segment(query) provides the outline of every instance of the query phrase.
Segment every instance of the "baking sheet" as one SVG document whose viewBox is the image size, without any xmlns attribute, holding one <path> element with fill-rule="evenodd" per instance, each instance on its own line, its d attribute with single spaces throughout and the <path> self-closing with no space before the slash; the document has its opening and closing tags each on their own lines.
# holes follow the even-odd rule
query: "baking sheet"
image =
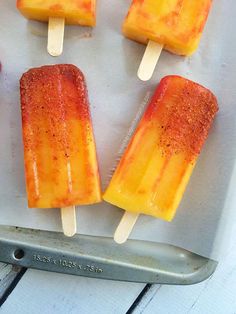
<svg viewBox="0 0 236 314">
<path fill-rule="evenodd" d="M 204 256 L 219 259 L 229 250 L 236 235 L 236 196 L 234 196 L 236 179 L 235 161 L 236 155 L 236 91 L 235 87 L 236 73 L 235 59 L 236 45 L 231 36 L 236 25 L 233 12 L 236 12 L 236 3 L 232 0 L 214 1 L 213 6 L 198 52 L 190 58 L 178 57 L 167 52 L 163 52 L 154 76 L 150 82 L 144 83 L 137 79 L 136 72 L 145 47 L 122 37 L 120 32 L 121 24 L 130 4 L 128 0 L 98 0 L 98 10 L 97 27 L 94 29 L 70 26 L 66 28 L 64 50 L 64 54 L 56 59 L 49 56 L 46 51 L 46 40 L 47 28 L 45 24 L 25 20 L 16 10 L 14 0 L 1 0 L 0 5 L 0 60 L 2 64 L 2 70 L 0 74 L 0 197 L 0 224 L 34 228 L 39 229 L 61 231 L 60 213 L 58 209 L 43 210 L 27 208 L 24 178 L 18 81 L 23 72 L 29 68 L 46 64 L 63 63 L 72 63 L 81 68 L 87 79 L 89 93 L 103 187 L 107 185 L 114 163 L 126 141 L 129 129 L 138 112 L 142 111 L 160 79 L 165 75 L 178 74 L 203 84 L 215 93 L 219 101 L 220 111 L 209 136 L 177 214 L 173 222 L 169 223 L 146 216 L 141 216 L 132 234 L 131 238 L 170 243 L 191 250 Z M 81 207 L 77 209 L 78 232 L 85 234 L 112 236 L 124 211 L 110 205 L 103 203 L 98 205 Z"/>
</svg>

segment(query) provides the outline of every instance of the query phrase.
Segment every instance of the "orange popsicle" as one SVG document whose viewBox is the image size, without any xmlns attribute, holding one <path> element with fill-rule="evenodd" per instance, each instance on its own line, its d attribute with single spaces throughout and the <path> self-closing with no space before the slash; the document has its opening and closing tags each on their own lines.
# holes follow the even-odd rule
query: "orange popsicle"
<svg viewBox="0 0 236 314">
<path fill-rule="evenodd" d="M 212 0 L 133 0 L 132 4 L 123 25 L 123 32 L 125 36 L 129 38 L 144 44 L 147 44 L 149 40 L 156 42 L 161 45 L 163 45 L 165 49 L 180 55 L 191 55 L 197 48 L 212 4 Z"/>
<path fill-rule="evenodd" d="M 68 1 L 62 0 L 17 0 L 17 7 L 19 10 L 26 18 L 40 21 L 47 22 L 50 17 L 61 18 L 65 19 L 66 24 L 76 24 L 90 26 L 95 26 L 96 22 L 96 0 L 66 0 Z"/>
<path fill-rule="evenodd" d="M 178 76 L 168 76 L 162 79 L 121 160 L 114 174 L 108 187 L 103 196 L 104 200 L 125 210 L 137 214 L 146 214 L 169 221 L 173 219 L 197 160 L 198 156 L 205 141 L 218 108 L 216 97 L 209 90 L 198 84 Z"/>
<path fill-rule="evenodd" d="M 28 197 L 28 206 L 38 208 L 52 208 L 57 207 L 61 208 L 76 205 L 94 204 L 101 201 L 100 183 L 93 132 L 86 86 L 84 77 L 80 70 L 72 65 L 54 65 L 32 69 L 22 75 L 20 83 L 23 132 L 25 167 L 26 184 Z"/>
<path fill-rule="evenodd" d="M 26 18 L 44 22 L 49 22 L 48 29 L 48 42 L 47 49 L 49 54 L 53 56 L 60 56 L 63 50 L 64 30 L 65 24 L 77 24 L 85 26 L 95 26 L 96 22 L 96 0 L 44 0 L 46 1 L 38 0 L 17 0 L 17 8 Z"/>
</svg>

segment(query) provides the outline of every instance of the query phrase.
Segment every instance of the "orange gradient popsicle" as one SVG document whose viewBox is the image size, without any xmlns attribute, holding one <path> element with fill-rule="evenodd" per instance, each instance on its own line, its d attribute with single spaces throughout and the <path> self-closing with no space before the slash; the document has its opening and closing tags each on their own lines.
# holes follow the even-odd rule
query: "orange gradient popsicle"
<svg viewBox="0 0 236 314">
<path fill-rule="evenodd" d="M 212 4 L 212 0 L 133 0 L 132 4 L 123 25 L 123 32 L 125 36 L 129 38 L 144 44 L 147 44 L 149 40 L 156 42 L 164 46 L 165 49 L 176 54 L 183 55 L 191 55 L 197 48 Z"/>
<path fill-rule="evenodd" d="M 101 201 L 100 182 L 91 120 L 86 86 L 84 77 L 80 70 L 72 65 L 54 65 L 31 69 L 22 76 L 20 83 L 22 118 L 26 182 L 29 207 L 42 208 L 61 208 L 76 205 L 93 204 Z"/>
<path fill-rule="evenodd" d="M 17 7 L 19 10 L 26 18 L 40 21 L 47 22 L 51 17 L 58 18 L 65 18 L 66 24 L 77 24 L 87 26 L 95 26 L 96 22 L 96 0 L 44 0 L 46 1 L 38 0 L 17 0 Z"/>
<path fill-rule="evenodd" d="M 108 187 L 103 196 L 104 200 L 129 212 L 149 215 L 169 221 L 173 219 L 195 165 L 201 149 L 206 139 L 211 125 L 218 108 L 217 101 L 214 95 L 207 89 L 193 82 L 178 76 L 168 76 L 162 79 L 121 160 L 114 174 Z"/>
</svg>

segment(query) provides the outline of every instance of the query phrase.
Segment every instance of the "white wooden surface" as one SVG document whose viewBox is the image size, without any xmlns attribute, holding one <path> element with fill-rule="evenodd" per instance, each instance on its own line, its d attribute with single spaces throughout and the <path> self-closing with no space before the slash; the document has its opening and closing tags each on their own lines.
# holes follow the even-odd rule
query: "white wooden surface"
<svg viewBox="0 0 236 314">
<path fill-rule="evenodd" d="M 5 294 L 9 287 L 17 276 L 18 276 L 22 268 L 17 266 L 8 265 L 0 262 L 0 305 L 5 297 Z"/>
<path fill-rule="evenodd" d="M 12 265 L 8 265 L 0 262 L 0 298 L 2 298 L 8 286 L 10 280 L 11 283 L 11 277 L 9 280 L 9 277 L 12 271 L 13 266 Z"/>
<path fill-rule="evenodd" d="M 78 313 L 87 314 L 93 313 L 100 314 L 107 314 L 114 313 L 121 314 L 125 314 L 145 285 L 120 282 L 116 282 L 84 278 L 32 270 L 28 270 L 1 308 L 1 313 L 6 314 L 16 313 L 21 314 L 57 313 L 68 314 Z M 236 314 L 236 242 L 219 266 L 217 270 L 213 276 L 205 282 L 191 286 L 166 286 L 154 285 L 143 298 L 133 313 L 138 314 L 183 314 L 187 313 L 196 314 Z"/>
<path fill-rule="evenodd" d="M 143 284 L 128 283 L 100 280 L 46 272 L 33 270 L 28 270 L 10 296 L 3 305 L 0 312 L 10 314 L 14 313 L 23 314 L 40 314 L 44 313 L 71 314 L 86 313 L 90 314 L 95 313 L 125 313 L 129 308 L 143 288 Z"/>
</svg>

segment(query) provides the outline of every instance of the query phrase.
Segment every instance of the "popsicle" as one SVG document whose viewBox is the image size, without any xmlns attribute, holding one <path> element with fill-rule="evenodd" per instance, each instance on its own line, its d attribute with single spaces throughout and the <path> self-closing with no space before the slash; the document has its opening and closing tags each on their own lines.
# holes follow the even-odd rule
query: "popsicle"
<svg viewBox="0 0 236 314">
<path fill-rule="evenodd" d="M 123 24 L 123 34 L 127 37 L 143 44 L 147 44 L 147 48 L 138 71 L 138 75 L 141 80 L 149 80 L 152 75 L 163 48 L 175 54 L 189 56 L 197 49 L 211 6 L 213 0 L 133 0 L 127 16 Z"/>
<path fill-rule="evenodd" d="M 53 56 L 58 56 L 62 53 L 63 49 L 64 31 L 64 27 L 65 23 L 67 24 L 87 26 L 95 26 L 96 22 L 96 0 L 47 0 L 43 1 L 39 0 L 17 0 L 17 7 L 20 12 L 28 19 L 30 19 L 45 22 L 49 22 L 48 33 L 48 52 Z"/>
<path fill-rule="evenodd" d="M 153 96 L 128 146 L 115 171 L 110 183 L 103 196 L 104 200 L 125 210 L 126 212 L 115 234 L 115 240 L 119 243 L 125 242 L 130 233 L 140 213 L 171 221 L 174 217 L 191 175 L 202 147 L 205 141 L 218 108 L 217 101 L 214 95 L 206 88 L 196 83 L 179 76 L 168 76 L 162 79 Z"/>
<path fill-rule="evenodd" d="M 31 69 L 22 76 L 20 83 L 22 119 L 26 184 L 29 208 L 61 208 L 63 228 L 66 235 L 72 235 L 76 232 L 75 217 L 75 205 L 84 205 L 97 203 L 101 201 L 100 181 L 93 132 L 86 86 L 83 74 L 78 68 L 72 65 L 54 65 Z"/>
</svg>

